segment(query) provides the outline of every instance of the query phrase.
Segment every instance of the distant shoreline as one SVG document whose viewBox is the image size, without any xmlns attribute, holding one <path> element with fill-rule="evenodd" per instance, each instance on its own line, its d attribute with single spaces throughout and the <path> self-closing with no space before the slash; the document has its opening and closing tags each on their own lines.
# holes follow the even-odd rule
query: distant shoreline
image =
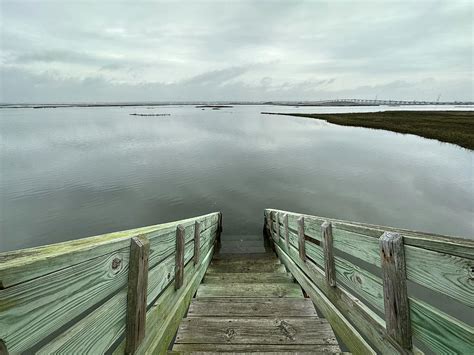
<svg viewBox="0 0 474 355">
<path fill-rule="evenodd" d="M 290 106 L 297 107 L 346 107 L 355 106 L 359 107 L 364 106 L 411 106 L 434 105 L 438 106 L 451 105 L 465 106 L 474 108 L 474 102 L 461 101 L 449 102 L 427 102 L 421 101 L 369 100 L 348 101 L 346 100 L 332 100 L 328 101 L 220 101 L 179 101 L 157 102 L 113 102 L 81 103 L 75 102 L 67 103 L 0 103 L 0 109 L 11 108 L 29 108 L 36 109 L 57 108 L 80 107 L 124 107 L 165 106 L 179 105 L 186 106 L 221 107 L 233 106 L 256 105 Z"/>
<path fill-rule="evenodd" d="M 455 144 L 467 149 L 474 150 L 474 111 L 385 111 L 383 112 L 323 114 L 319 113 L 294 113 L 260 112 L 262 114 L 292 116 L 301 117 L 305 117 L 324 120 L 333 124 L 386 130 L 404 134 L 414 134 L 425 138 L 434 139 L 444 142 Z"/>
</svg>

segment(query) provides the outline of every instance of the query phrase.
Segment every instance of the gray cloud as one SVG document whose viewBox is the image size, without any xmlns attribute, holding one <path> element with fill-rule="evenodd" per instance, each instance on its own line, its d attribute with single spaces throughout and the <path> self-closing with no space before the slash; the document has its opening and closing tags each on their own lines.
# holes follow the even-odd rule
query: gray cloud
<svg viewBox="0 0 474 355">
<path fill-rule="evenodd" d="M 359 97 L 382 97 L 398 99 L 435 99 L 440 92 L 445 100 L 473 100 L 472 35 L 473 5 L 467 1 L 378 2 L 314 1 L 235 1 L 230 2 L 204 1 L 195 2 L 141 1 L 85 1 L 75 2 L 3 0 L 1 4 L 0 63 L 1 82 L 0 101 L 7 102 L 44 101 L 189 100 L 305 100 L 352 96 Z"/>
</svg>

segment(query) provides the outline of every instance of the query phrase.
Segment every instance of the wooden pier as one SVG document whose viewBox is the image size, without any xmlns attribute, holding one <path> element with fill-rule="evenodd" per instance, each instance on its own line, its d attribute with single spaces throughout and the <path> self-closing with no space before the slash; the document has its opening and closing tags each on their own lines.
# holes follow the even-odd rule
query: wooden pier
<svg viewBox="0 0 474 355">
<path fill-rule="evenodd" d="M 334 353 L 349 351 L 355 354 L 474 353 L 474 240 L 465 239 L 319 217 L 266 208 L 264 212 L 264 236 L 222 236 L 222 214 L 214 213 L 189 219 L 45 246 L 0 254 L 0 354 L 37 353 L 42 354 L 99 353 L 130 354 L 203 353 L 215 352 Z M 242 254 L 228 254 L 236 249 Z"/>
</svg>

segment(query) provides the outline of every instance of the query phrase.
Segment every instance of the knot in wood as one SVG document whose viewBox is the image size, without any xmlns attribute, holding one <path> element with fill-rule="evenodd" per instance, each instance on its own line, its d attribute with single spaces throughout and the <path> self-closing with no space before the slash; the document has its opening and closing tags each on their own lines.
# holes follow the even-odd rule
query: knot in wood
<svg viewBox="0 0 474 355">
<path fill-rule="evenodd" d="M 474 266 L 470 266 L 469 269 L 469 278 L 470 280 L 474 280 Z"/>
<path fill-rule="evenodd" d="M 228 338 L 227 341 L 230 341 L 235 335 L 235 330 L 232 328 L 227 328 L 225 332 L 226 337 Z"/>
<path fill-rule="evenodd" d="M 117 257 L 113 259 L 112 264 L 112 269 L 115 270 L 119 269 L 121 265 L 122 261 L 120 258 Z"/>
<path fill-rule="evenodd" d="M 292 326 L 287 322 L 283 320 L 281 321 L 279 321 L 278 327 L 283 335 L 287 338 L 291 340 L 295 340 L 296 331 L 294 327 Z"/>
</svg>

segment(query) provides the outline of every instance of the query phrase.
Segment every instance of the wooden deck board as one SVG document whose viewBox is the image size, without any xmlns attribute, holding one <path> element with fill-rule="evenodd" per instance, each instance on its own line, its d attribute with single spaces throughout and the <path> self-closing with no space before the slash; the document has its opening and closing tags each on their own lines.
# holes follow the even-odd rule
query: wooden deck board
<svg viewBox="0 0 474 355">
<path fill-rule="evenodd" d="M 282 298 L 286 297 L 295 298 L 303 298 L 303 294 L 300 286 L 294 283 L 290 283 L 286 284 L 282 283 L 277 284 L 257 283 L 252 284 L 246 283 L 230 283 L 228 284 L 201 284 L 198 289 L 197 297 L 273 297 Z"/>
<path fill-rule="evenodd" d="M 253 344 L 272 345 L 281 344 L 294 345 L 298 344 L 305 345 L 337 345 L 337 341 L 332 329 L 325 319 L 301 317 L 269 318 L 260 317 L 244 318 L 198 317 L 191 317 L 183 320 L 180 325 L 176 339 L 175 344 Z"/>
<path fill-rule="evenodd" d="M 294 299 L 282 298 L 278 299 L 272 298 L 199 298 L 193 300 L 188 311 L 188 317 L 202 316 L 207 317 L 211 316 L 218 317 L 243 317 L 251 315 L 255 317 L 318 317 L 311 299 Z"/>
<path fill-rule="evenodd" d="M 245 263 L 243 262 L 235 264 L 233 263 L 225 264 L 221 264 L 214 266 L 210 266 L 207 271 L 209 274 L 214 273 L 245 273 L 268 272 L 285 272 L 285 268 L 282 264 L 270 263 L 264 263 L 260 264 L 252 263 Z"/>
<path fill-rule="evenodd" d="M 175 344 L 172 351 L 168 352 L 168 354 L 197 354 L 202 355 L 228 353 L 234 353 L 243 354 L 256 353 L 294 355 L 304 355 L 309 354 L 313 355 L 324 354 L 342 354 L 338 345 L 317 344 L 303 345 L 286 345 L 274 344 L 270 345 L 264 344 Z"/>
<path fill-rule="evenodd" d="M 209 284 L 244 283 L 293 283 L 293 277 L 288 273 L 215 273 L 213 274 L 206 274 L 204 281 L 204 283 Z"/>
</svg>

